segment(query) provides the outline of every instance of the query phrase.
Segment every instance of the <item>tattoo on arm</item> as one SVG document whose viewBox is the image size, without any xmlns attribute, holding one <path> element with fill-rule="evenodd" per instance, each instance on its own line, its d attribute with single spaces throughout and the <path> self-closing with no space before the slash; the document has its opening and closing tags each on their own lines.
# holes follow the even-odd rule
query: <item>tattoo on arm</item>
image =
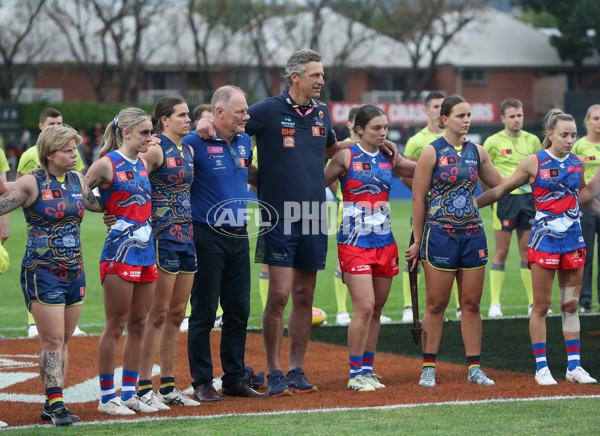
<svg viewBox="0 0 600 436">
<path fill-rule="evenodd" d="M 0 215 L 2 215 L 15 209 L 16 198 L 14 198 L 14 195 L 11 199 L 11 194 L 14 194 L 15 189 L 13 188 L 9 190 L 1 197 L 0 198 Z"/>
<path fill-rule="evenodd" d="M 102 201 L 100 197 L 95 196 L 94 192 L 90 189 L 88 191 L 86 208 L 91 211 L 96 212 L 103 212 L 104 210 L 104 206 Z"/>
<path fill-rule="evenodd" d="M 100 185 L 100 181 L 96 179 L 92 180 L 87 176 L 85 176 L 85 182 L 88 186 L 90 190 L 90 191 L 94 189 Z"/>
</svg>

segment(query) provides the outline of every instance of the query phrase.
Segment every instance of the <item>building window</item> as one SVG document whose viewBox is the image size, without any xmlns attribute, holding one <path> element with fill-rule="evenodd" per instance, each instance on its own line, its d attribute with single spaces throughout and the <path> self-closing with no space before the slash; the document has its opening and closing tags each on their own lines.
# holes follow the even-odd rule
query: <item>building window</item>
<svg viewBox="0 0 600 436">
<path fill-rule="evenodd" d="M 465 69 L 463 73 L 463 79 L 465 83 L 472 84 L 483 84 L 487 82 L 487 75 L 485 70 L 479 69 Z"/>
</svg>

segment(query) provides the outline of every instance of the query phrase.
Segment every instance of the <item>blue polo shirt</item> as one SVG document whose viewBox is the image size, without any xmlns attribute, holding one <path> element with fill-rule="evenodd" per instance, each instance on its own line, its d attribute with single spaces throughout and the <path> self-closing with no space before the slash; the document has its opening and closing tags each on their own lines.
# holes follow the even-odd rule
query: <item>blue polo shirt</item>
<svg viewBox="0 0 600 436">
<path fill-rule="evenodd" d="M 323 172 L 326 148 L 335 144 L 336 140 L 329 110 L 325 104 L 316 100 L 311 100 L 310 107 L 303 113 L 289 95 L 288 91 L 284 91 L 280 96 L 271 97 L 251 106 L 248 111 L 251 117 L 246 126 L 246 133 L 256 137 L 259 164 L 258 185 L 258 195 L 260 200 L 269 204 L 279 213 L 280 218 L 283 218 L 284 202 L 317 202 L 321 205 L 325 200 L 325 192 Z"/>
<path fill-rule="evenodd" d="M 195 131 L 184 137 L 183 142 L 191 146 L 194 152 L 194 179 L 190 189 L 191 198 L 192 220 L 220 227 L 241 227 L 246 224 L 244 211 L 248 197 L 247 183 L 248 179 L 248 167 L 252 161 L 252 150 L 250 138 L 246 133 L 238 134 L 233 140 L 230 147 L 227 142 L 218 138 L 214 141 L 201 139 Z"/>
</svg>

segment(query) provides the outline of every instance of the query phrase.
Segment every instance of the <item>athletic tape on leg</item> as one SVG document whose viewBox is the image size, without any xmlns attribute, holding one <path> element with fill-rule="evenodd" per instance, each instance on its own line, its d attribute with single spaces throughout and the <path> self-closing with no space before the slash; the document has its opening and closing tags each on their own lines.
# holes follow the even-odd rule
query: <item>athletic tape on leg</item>
<svg viewBox="0 0 600 436">
<path fill-rule="evenodd" d="M 575 304 L 575 309 L 573 312 L 569 312 L 562 310 L 562 306 L 570 301 L 574 300 L 578 300 L 578 298 L 573 296 L 576 288 L 575 286 L 569 286 L 567 287 L 559 287 L 560 301 L 561 308 L 562 322 L 563 331 L 570 332 L 580 332 L 580 324 L 579 317 L 577 309 L 577 304 Z"/>
</svg>

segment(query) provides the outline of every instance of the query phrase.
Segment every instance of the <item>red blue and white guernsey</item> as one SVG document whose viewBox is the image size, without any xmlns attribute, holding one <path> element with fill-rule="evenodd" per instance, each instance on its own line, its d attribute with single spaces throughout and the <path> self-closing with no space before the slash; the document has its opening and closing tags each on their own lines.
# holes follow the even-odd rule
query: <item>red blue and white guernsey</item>
<svg viewBox="0 0 600 436">
<path fill-rule="evenodd" d="M 149 266 L 156 263 L 155 249 L 153 243 L 151 220 L 151 187 L 146 169 L 141 158 L 134 162 L 117 151 L 106 153 L 113 166 L 113 181 L 107 189 L 100 189 L 100 194 L 108 214 L 116 216 L 117 222 L 111 228 L 108 234 L 101 257 L 101 262 L 112 261 L 134 266 Z"/>
<path fill-rule="evenodd" d="M 352 155 L 348 171 L 339 178 L 344 202 L 342 220 L 338 234 L 338 243 L 364 248 L 381 248 L 395 243 L 390 224 L 390 208 L 388 200 L 392 181 L 392 161 L 378 151 L 374 153 L 367 152 L 357 143 L 349 148 Z"/>
<path fill-rule="evenodd" d="M 193 243 L 191 204 L 190 197 L 190 189 L 194 176 L 193 156 L 188 145 L 183 143 L 181 149 L 167 137 L 162 134 L 160 146 L 163 152 L 163 162 L 161 166 L 150 174 L 152 206 L 152 219 L 153 235 L 155 239 L 167 239 L 183 243 Z"/>
<path fill-rule="evenodd" d="M 538 160 L 538 173 L 532 185 L 533 195 L 537 211 L 532 228 L 528 247 L 541 252 L 566 254 L 585 246 L 581 231 L 579 216 L 578 191 L 580 186 L 582 163 L 573 152 L 561 159 L 551 155 L 546 149 L 535 153 Z"/>
<path fill-rule="evenodd" d="M 477 146 L 471 142 L 464 142 L 460 148 L 454 148 L 443 136 L 431 143 L 436 151 L 436 162 L 433 173 L 430 190 L 431 194 L 429 205 L 426 216 L 426 223 L 454 238 L 468 238 L 484 236 L 483 225 L 475 198 L 480 160 Z"/>
<path fill-rule="evenodd" d="M 62 182 L 50 174 L 47 181 L 46 173 L 39 169 L 30 172 L 36 179 L 39 191 L 36 201 L 30 206 L 23 209 L 28 229 L 28 237 L 26 251 L 21 267 L 39 274 L 52 277 L 57 280 L 67 282 L 79 277 L 83 270 L 83 262 L 81 248 L 80 225 L 84 212 L 84 208 L 81 181 L 75 172 L 68 172 Z"/>
</svg>

